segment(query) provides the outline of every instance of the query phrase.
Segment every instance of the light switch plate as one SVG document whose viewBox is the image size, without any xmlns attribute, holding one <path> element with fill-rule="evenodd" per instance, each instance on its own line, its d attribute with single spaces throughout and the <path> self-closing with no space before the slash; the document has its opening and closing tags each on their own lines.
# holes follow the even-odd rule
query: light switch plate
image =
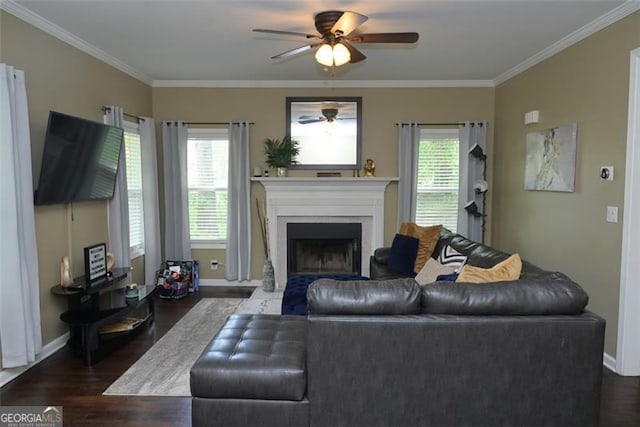
<svg viewBox="0 0 640 427">
<path fill-rule="evenodd" d="M 617 223 L 618 221 L 618 208 L 614 206 L 607 206 L 607 213 L 606 218 L 607 222 Z"/>
</svg>

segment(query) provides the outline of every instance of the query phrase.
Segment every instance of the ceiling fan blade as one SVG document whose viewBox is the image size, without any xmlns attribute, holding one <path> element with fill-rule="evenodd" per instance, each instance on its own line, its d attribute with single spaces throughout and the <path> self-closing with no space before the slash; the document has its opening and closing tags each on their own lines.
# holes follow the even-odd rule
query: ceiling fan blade
<svg viewBox="0 0 640 427">
<path fill-rule="evenodd" d="M 300 124 L 308 124 L 320 122 L 327 120 L 323 117 L 314 118 L 302 119 L 302 116 L 298 122 Z"/>
<path fill-rule="evenodd" d="M 287 35 L 299 36 L 309 38 L 322 38 L 318 35 L 315 35 L 311 34 L 294 32 L 288 31 L 275 30 L 265 29 L 254 29 L 251 31 L 258 32 L 274 34 Z"/>
<path fill-rule="evenodd" d="M 352 42 L 363 43 L 415 43 L 419 38 L 419 34 L 414 32 L 405 32 L 401 33 L 368 33 L 351 35 L 348 40 Z"/>
<path fill-rule="evenodd" d="M 366 57 L 362 52 L 357 49 L 350 43 L 346 40 L 343 39 L 341 42 L 348 50 L 351 58 L 349 62 L 351 63 L 355 63 L 360 62 L 366 59 Z"/>
<path fill-rule="evenodd" d="M 331 29 L 331 33 L 335 34 L 339 31 L 344 36 L 346 36 L 355 30 L 359 26 L 368 20 L 367 16 L 353 12 L 345 11 L 339 19 L 335 23 Z"/>
<path fill-rule="evenodd" d="M 311 44 L 298 47 L 281 53 L 271 57 L 271 59 L 281 59 L 290 57 L 307 51 L 322 43 L 314 43 L 316 44 Z"/>
</svg>

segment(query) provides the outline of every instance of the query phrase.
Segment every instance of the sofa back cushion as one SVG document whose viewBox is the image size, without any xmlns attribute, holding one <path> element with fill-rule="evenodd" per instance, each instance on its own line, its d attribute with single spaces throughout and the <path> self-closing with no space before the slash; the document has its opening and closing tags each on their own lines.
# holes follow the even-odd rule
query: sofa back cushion
<svg viewBox="0 0 640 427">
<path fill-rule="evenodd" d="M 582 313 L 588 302 L 588 296 L 584 290 L 562 273 L 554 272 L 539 276 L 535 279 L 527 280 L 508 281 L 478 285 L 461 283 L 449 284 L 439 282 L 422 288 L 422 312 L 432 314 L 486 315 L 570 315 Z"/>
<path fill-rule="evenodd" d="M 433 258 L 437 259 L 443 248 L 449 245 L 461 253 L 468 256 L 464 264 L 482 268 L 490 268 L 507 259 L 511 254 L 503 252 L 483 244 L 472 241 L 445 228 L 442 228 L 440 239 L 438 242 L 434 251 Z M 520 279 L 526 279 L 535 278 L 542 275 L 548 274 L 548 272 L 523 259 Z"/>
<path fill-rule="evenodd" d="M 338 281 L 331 279 L 320 279 L 313 282 L 307 290 L 307 302 L 310 314 L 337 315 L 385 315 L 408 314 L 419 314 L 421 309 L 422 292 L 420 287 L 412 277 L 400 279 L 377 281 Z"/>
<path fill-rule="evenodd" d="M 432 256 L 436 260 L 444 247 L 449 244 L 453 236 L 457 235 L 445 227 L 441 229 L 440 237 L 434 249 Z"/>
<path fill-rule="evenodd" d="M 490 268 L 499 263 L 507 259 L 511 254 L 497 250 L 491 247 L 479 243 L 468 255 L 468 264 L 471 265 L 482 268 Z"/>
</svg>

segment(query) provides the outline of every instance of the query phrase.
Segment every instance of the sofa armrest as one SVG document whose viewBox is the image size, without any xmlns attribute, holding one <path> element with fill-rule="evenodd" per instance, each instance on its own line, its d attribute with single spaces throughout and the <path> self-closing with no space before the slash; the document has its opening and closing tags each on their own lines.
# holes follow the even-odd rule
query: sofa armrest
<svg viewBox="0 0 640 427">
<path fill-rule="evenodd" d="M 478 284 L 460 283 L 437 283 L 423 286 L 422 299 L 422 312 L 433 314 L 481 315 L 573 315 L 582 313 L 588 302 L 588 296 L 582 288 L 563 274 L 555 272 L 533 279 Z"/>
<path fill-rule="evenodd" d="M 389 247 L 385 247 L 381 248 L 375 249 L 373 256 L 374 260 L 378 263 L 387 265 L 388 261 L 391 248 Z"/>
</svg>

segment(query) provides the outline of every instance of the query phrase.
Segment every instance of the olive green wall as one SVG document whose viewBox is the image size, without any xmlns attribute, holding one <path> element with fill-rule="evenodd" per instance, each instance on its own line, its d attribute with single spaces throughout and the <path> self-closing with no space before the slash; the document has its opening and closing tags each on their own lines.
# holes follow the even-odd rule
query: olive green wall
<svg viewBox="0 0 640 427">
<path fill-rule="evenodd" d="M 1 10 L 0 15 L 0 61 L 25 71 L 29 114 L 34 180 L 39 176 L 45 131 L 50 109 L 101 122 L 103 118 L 101 106 L 113 104 L 124 107 L 125 111 L 140 115 L 151 115 L 151 87 L 41 31 Z M 66 298 L 52 295 L 49 289 L 60 281 L 59 264 L 62 256 L 70 254 L 74 276 L 84 275 L 83 247 L 100 242 L 107 242 L 107 203 L 103 201 L 76 203 L 69 207 L 63 204 L 35 208 L 35 214 L 40 286 L 40 303 L 43 345 L 64 334 L 69 328 L 59 320 L 59 315 L 66 310 Z M 134 281 L 141 281 L 143 276 L 142 260 L 138 259 L 134 261 Z"/>
<path fill-rule="evenodd" d="M 500 85 L 496 89 L 496 105 L 493 219 L 493 244 L 508 251 L 519 251 L 523 257 L 545 268 L 563 271 L 586 289 L 590 296 L 589 308 L 607 320 L 605 351 L 612 356 L 616 355 L 622 221 L 627 131 L 630 51 L 640 46 L 640 12 L 636 12 Z M 578 123 L 575 193 L 524 191 L 525 139 L 527 133 L 570 123 Z M 541 123 L 534 125 L 524 126 L 524 112 L 540 109 Z M 614 182 L 599 180 L 599 166 L 615 166 Z M 619 223 L 605 222 L 606 206 L 619 206 Z"/>
<path fill-rule="evenodd" d="M 250 131 L 250 165 L 264 167 L 263 141 L 267 138 L 281 138 L 285 133 L 285 97 L 290 96 L 362 96 L 363 114 L 363 158 L 373 158 L 376 163 L 376 176 L 398 177 L 397 122 L 407 121 L 432 122 L 455 122 L 467 120 L 487 120 L 490 124 L 488 134 L 489 171 L 491 170 L 494 94 L 494 88 L 357 88 L 347 89 L 261 88 L 239 89 L 217 88 L 153 88 L 153 113 L 158 124 L 163 120 L 181 120 L 197 122 L 225 122 L 231 120 L 247 120 L 255 122 Z M 387 187 L 385 202 L 385 242 L 389 245 L 396 231 L 397 187 L 395 183 Z M 193 250 L 193 256 L 201 262 L 201 278 L 224 278 L 224 266 L 215 271 L 210 270 L 209 261 L 214 258 L 224 262 L 224 250 Z M 263 259 L 257 216 L 254 211 L 252 227 L 252 278 L 260 279 Z M 252 183 L 252 200 L 264 194 L 262 184 Z M 289 171 L 292 176 L 315 175 L 315 171 Z M 343 176 L 351 176 L 351 171 L 343 171 Z"/>
</svg>

